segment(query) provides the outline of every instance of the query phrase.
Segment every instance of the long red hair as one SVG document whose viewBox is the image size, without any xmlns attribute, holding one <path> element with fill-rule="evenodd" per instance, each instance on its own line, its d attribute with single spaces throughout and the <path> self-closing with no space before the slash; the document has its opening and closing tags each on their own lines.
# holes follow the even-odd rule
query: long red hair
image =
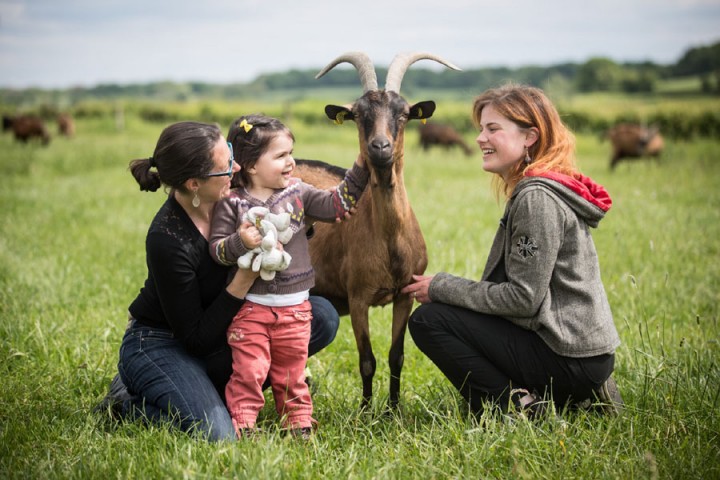
<svg viewBox="0 0 720 480">
<path fill-rule="evenodd" d="M 525 175 L 528 170 L 539 173 L 551 171 L 575 177 L 579 174 L 575 162 L 575 139 L 573 134 L 563 123 L 557 110 L 541 89 L 523 85 L 508 84 L 485 91 L 474 100 L 472 115 L 474 124 L 479 127 L 482 110 L 490 104 L 497 112 L 523 129 L 536 128 L 538 132 L 538 140 L 527 149 L 532 162 L 527 164 L 520 158 L 505 181 L 498 175 L 495 179 L 494 186 L 498 195 L 501 191 L 508 199 L 516 185 Z"/>
</svg>

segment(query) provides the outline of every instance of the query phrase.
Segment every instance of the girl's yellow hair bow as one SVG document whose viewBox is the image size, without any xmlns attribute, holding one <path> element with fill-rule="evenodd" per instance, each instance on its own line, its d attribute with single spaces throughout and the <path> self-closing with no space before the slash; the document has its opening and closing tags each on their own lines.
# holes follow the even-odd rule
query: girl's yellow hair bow
<svg viewBox="0 0 720 480">
<path fill-rule="evenodd" d="M 246 119 L 243 119 L 239 125 L 238 126 L 239 128 L 243 128 L 247 134 L 253 127 L 253 125 L 248 123 Z"/>
</svg>

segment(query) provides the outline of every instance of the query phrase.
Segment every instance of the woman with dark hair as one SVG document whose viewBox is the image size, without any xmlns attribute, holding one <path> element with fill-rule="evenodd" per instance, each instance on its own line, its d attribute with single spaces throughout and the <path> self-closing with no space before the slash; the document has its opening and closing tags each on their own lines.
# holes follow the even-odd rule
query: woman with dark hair
<svg viewBox="0 0 720 480">
<path fill-rule="evenodd" d="M 193 122 L 180 122 L 166 127 L 159 138 L 152 157 L 132 161 L 129 168 L 143 191 L 155 191 L 163 185 L 169 188 L 169 197 L 152 220 L 146 239 L 147 280 L 129 309 L 129 322 L 120 348 L 119 375 L 113 379 L 110 392 L 99 407 L 117 418 L 172 422 L 184 431 L 198 431 L 211 440 L 232 440 L 237 436 L 224 402 L 224 389 L 232 370 L 232 356 L 225 337 L 227 329 L 258 274 L 248 270 L 239 270 L 228 283 L 229 270 L 213 261 L 209 253 L 208 237 L 215 203 L 229 194 L 232 176 L 241 169 L 234 161 L 232 149 L 216 125 Z M 311 297 L 313 316 L 309 349 L 311 355 L 325 347 L 335 338 L 340 318 L 328 301 L 319 297 Z"/>
<path fill-rule="evenodd" d="M 562 122 L 556 109 L 539 88 L 509 85 L 484 92 L 474 102 L 473 119 L 480 132 L 476 140 L 483 154 L 483 169 L 495 174 L 496 192 L 505 196 L 508 201 L 480 281 L 444 273 L 414 277 L 414 282 L 402 289 L 421 303 L 409 320 L 409 329 L 416 344 L 442 371 L 467 400 L 473 413 L 481 413 L 487 402 L 524 412 L 530 417 L 539 414 L 551 399 L 558 408 L 597 397 L 606 411 L 617 411 L 623 403 L 613 378 L 614 352 L 620 342 L 600 275 L 599 260 L 589 229 L 597 227 L 612 203 L 605 189 L 577 170 L 574 159 L 574 137 Z"/>
</svg>

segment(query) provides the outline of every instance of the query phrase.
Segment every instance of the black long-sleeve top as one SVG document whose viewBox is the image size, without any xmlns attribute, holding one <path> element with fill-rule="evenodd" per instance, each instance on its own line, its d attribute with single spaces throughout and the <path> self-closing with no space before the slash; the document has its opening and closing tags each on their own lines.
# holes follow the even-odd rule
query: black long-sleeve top
<svg viewBox="0 0 720 480">
<path fill-rule="evenodd" d="M 231 296 L 225 289 L 229 269 L 214 262 L 210 256 L 208 242 L 201 234 L 187 214 L 171 194 L 153 219 L 146 238 L 146 261 L 148 269 L 148 277 L 138 295 L 129 308 L 130 315 L 143 325 L 172 330 L 176 338 L 184 344 L 190 354 L 201 357 L 211 354 L 226 347 L 226 329 L 244 301 Z"/>
</svg>

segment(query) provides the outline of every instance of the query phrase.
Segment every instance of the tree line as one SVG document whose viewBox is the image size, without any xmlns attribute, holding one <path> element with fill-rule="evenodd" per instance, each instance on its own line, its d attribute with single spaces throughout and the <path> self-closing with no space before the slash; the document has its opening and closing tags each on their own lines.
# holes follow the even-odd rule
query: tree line
<svg viewBox="0 0 720 480">
<path fill-rule="evenodd" d="M 633 93 L 654 92 L 659 81 L 673 78 L 693 76 L 701 78 L 701 92 L 709 94 L 720 94 L 720 42 L 711 45 L 689 48 L 674 65 L 662 65 L 651 62 L 619 63 L 604 57 L 592 58 L 583 63 L 566 63 L 549 66 L 526 66 L 517 68 L 497 67 L 470 69 L 461 72 L 415 68 L 408 71 L 403 80 L 403 92 L 425 89 L 468 90 L 476 91 L 496 86 L 509 80 L 545 88 L 559 85 L 565 90 L 584 92 L 600 91 Z M 314 79 L 319 68 L 262 74 L 247 83 L 221 84 L 198 82 L 157 82 L 141 84 L 102 84 L 91 87 L 81 87 L 58 90 L 33 89 L 0 89 L 0 104 L 11 106 L 45 103 L 55 103 L 59 100 L 72 104 L 89 99 L 141 98 L 165 100 L 206 99 L 216 98 L 233 99 L 251 98 L 272 92 L 294 90 L 318 90 L 337 87 L 357 88 L 357 73 L 352 69 L 339 69 L 319 79 Z M 379 65 L 377 69 L 378 78 L 385 78 L 388 69 Z"/>
<path fill-rule="evenodd" d="M 720 41 L 712 45 L 691 48 L 684 53 L 677 63 L 670 65 L 662 65 L 651 62 L 619 63 L 604 57 L 592 58 L 583 63 L 566 63 L 549 66 L 527 66 L 516 68 L 499 67 L 471 69 L 461 72 L 415 68 L 408 71 L 403 80 L 403 89 L 487 89 L 509 80 L 521 83 L 542 87 L 548 82 L 563 82 L 578 92 L 613 91 L 631 93 L 655 91 L 658 81 L 677 77 L 700 76 L 702 80 L 702 90 L 707 93 L 720 93 Z M 317 69 L 262 74 L 245 87 L 257 92 L 288 89 L 320 89 L 330 87 L 352 87 L 357 85 L 357 73 L 352 70 L 338 70 L 329 75 L 315 80 Z M 378 78 L 386 78 L 387 68 L 377 67 Z"/>
</svg>

